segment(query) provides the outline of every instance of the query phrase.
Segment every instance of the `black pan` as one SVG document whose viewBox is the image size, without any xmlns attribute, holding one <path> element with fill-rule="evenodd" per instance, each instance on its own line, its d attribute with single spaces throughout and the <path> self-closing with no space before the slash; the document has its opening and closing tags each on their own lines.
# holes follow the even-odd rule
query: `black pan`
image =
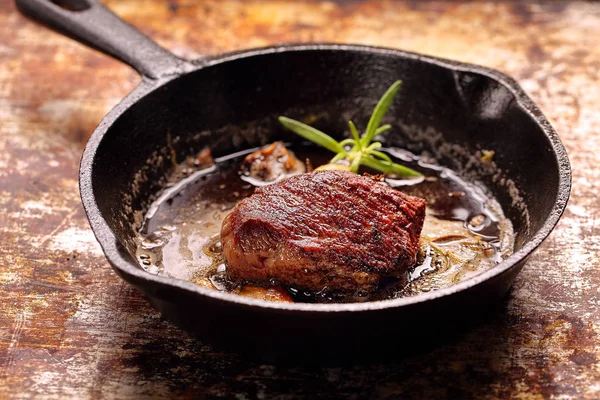
<svg viewBox="0 0 600 400">
<path fill-rule="evenodd" d="M 207 342 L 270 360 L 289 359 L 326 361 L 342 356 L 389 354 L 408 345 L 428 332 L 438 336 L 476 317 L 503 297 L 529 256 L 551 232 L 564 210 L 570 193 L 571 172 L 565 149 L 547 120 L 514 80 L 501 73 L 486 68 L 396 50 L 352 45 L 316 44 L 278 46 L 221 55 L 188 62 L 164 50 L 93 0 L 55 2 L 69 5 L 67 10 L 47 0 L 16 0 L 21 12 L 45 25 L 129 64 L 143 76 L 142 83 L 104 118 L 91 137 L 83 154 L 80 170 L 80 193 L 90 224 L 108 260 L 119 276 L 143 292 L 165 317 Z M 361 123 L 366 121 L 379 96 L 394 80 L 403 79 L 404 85 L 388 115 L 394 128 L 386 138 L 387 143 L 434 155 L 439 162 L 486 186 L 502 205 L 517 232 L 515 253 L 495 268 L 452 287 L 414 297 L 357 304 L 287 304 L 273 303 L 206 289 L 184 281 L 152 275 L 139 268 L 133 255 L 136 220 L 160 191 L 176 157 L 178 161 L 208 145 L 216 156 L 278 140 L 296 140 L 279 126 L 275 117 L 282 114 L 297 118 L 327 109 L 332 116 L 319 127 L 329 132 L 343 132 L 348 116 Z M 493 163 L 479 162 L 482 149 L 495 150 Z"/>
</svg>

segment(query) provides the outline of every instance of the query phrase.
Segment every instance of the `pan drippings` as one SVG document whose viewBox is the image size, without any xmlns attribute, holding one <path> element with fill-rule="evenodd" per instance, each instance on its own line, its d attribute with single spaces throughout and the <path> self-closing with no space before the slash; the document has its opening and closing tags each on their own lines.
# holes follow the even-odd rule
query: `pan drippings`
<svg viewBox="0 0 600 400">
<path fill-rule="evenodd" d="M 392 148 L 386 151 L 389 155 L 402 163 L 423 173 L 426 177 L 415 180 L 398 180 L 387 178 L 385 182 L 392 187 L 427 200 L 428 209 L 421 237 L 421 249 L 418 264 L 409 269 L 404 279 L 396 279 L 382 282 L 380 289 L 374 293 L 336 294 L 326 288 L 316 293 L 306 293 L 291 287 L 285 288 L 295 302 L 359 302 L 411 296 L 450 286 L 492 268 L 513 252 L 514 241 L 512 225 L 504 216 L 498 203 L 479 187 L 464 180 L 453 171 L 427 162 L 407 152 Z M 149 273 L 190 281 L 208 288 L 247 295 L 251 290 L 227 279 L 226 274 L 227 267 L 222 256 L 219 235 L 222 220 L 240 200 L 251 195 L 255 188 L 250 180 L 240 176 L 239 167 L 244 156 L 257 149 L 250 150 L 217 159 L 213 166 L 203 168 L 192 160 L 180 165 L 173 175 L 172 184 L 150 208 L 137 238 L 138 246 L 136 256 L 140 266 Z M 300 160 L 309 159 L 314 167 L 326 163 L 329 155 L 313 147 L 293 148 Z M 276 302 L 282 296 L 274 296 Z"/>
</svg>

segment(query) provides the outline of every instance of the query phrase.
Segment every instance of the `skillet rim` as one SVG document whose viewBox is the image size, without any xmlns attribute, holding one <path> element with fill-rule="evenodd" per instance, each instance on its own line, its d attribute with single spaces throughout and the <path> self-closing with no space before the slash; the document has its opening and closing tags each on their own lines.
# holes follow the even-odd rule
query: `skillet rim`
<svg viewBox="0 0 600 400">
<path fill-rule="evenodd" d="M 154 80 L 145 76 L 139 85 L 119 102 L 101 121 L 88 140 L 81 159 L 79 175 L 80 195 L 91 228 L 109 263 L 123 274 L 123 279 L 129 282 L 130 277 L 181 290 L 187 294 L 205 296 L 237 306 L 245 306 L 284 311 L 330 313 L 356 312 L 379 310 L 409 306 L 446 297 L 470 289 L 517 266 L 535 251 L 554 229 L 566 208 L 570 194 L 572 177 L 570 164 L 565 148 L 557 134 L 541 111 L 515 80 L 506 74 L 490 68 L 396 49 L 374 46 L 350 44 L 320 43 L 304 44 L 286 44 L 231 52 L 192 61 L 188 64 L 193 66 Z M 187 281 L 150 274 L 122 256 L 116 235 L 109 227 L 98 209 L 93 191 L 92 178 L 96 152 L 106 133 L 119 117 L 142 98 L 173 80 L 204 68 L 249 57 L 286 52 L 315 51 L 349 51 L 391 56 L 415 60 L 455 71 L 476 73 L 497 81 L 510 91 L 519 105 L 539 126 L 549 142 L 558 166 L 558 186 L 553 208 L 541 227 L 523 247 L 493 268 L 471 278 L 452 286 L 411 297 L 360 303 L 313 304 L 305 303 L 276 303 L 213 290 L 199 286 Z"/>
</svg>

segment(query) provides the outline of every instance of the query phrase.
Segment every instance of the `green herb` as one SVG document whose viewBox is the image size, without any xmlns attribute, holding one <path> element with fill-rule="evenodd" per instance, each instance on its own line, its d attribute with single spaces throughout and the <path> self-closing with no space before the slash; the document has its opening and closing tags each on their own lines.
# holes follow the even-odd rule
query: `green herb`
<svg viewBox="0 0 600 400">
<path fill-rule="evenodd" d="M 350 171 L 357 174 L 360 164 L 384 173 L 412 177 L 423 176 L 418 172 L 393 162 L 388 155 L 378 150 L 383 145 L 379 142 L 371 142 L 375 137 L 390 129 L 391 125 L 380 125 L 393 100 L 401 85 L 401 81 L 396 81 L 381 98 L 373 111 L 364 134 L 360 136 L 353 122 L 348 122 L 352 137 L 339 142 L 323 132 L 301 122 L 286 117 L 280 116 L 279 121 L 287 128 L 306 139 L 315 143 L 337 154 L 331 159 L 330 164 L 335 164 L 343 160 L 350 164 Z"/>
</svg>

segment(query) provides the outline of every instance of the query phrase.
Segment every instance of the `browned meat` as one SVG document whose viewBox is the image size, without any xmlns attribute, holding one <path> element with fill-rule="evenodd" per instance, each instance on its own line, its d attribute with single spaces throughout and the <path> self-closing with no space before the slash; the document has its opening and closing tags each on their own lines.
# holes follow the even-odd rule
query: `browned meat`
<svg viewBox="0 0 600 400">
<path fill-rule="evenodd" d="M 244 285 L 237 294 L 242 296 L 255 298 L 269 301 L 278 302 L 293 302 L 293 300 L 289 293 L 283 287 L 279 286 L 262 287 L 258 286 L 248 285 Z"/>
<path fill-rule="evenodd" d="M 263 181 L 268 182 L 278 179 L 290 174 L 296 174 L 305 172 L 305 165 L 295 157 L 294 153 L 286 148 L 283 142 L 279 141 L 264 147 L 259 150 L 252 153 L 245 157 L 242 166 L 242 173 L 247 176 Z"/>
<path fill-rule="evenodd" d="M 376 289 L 382 276 L 400 276 L 415 263 L 419 245 L 419 238 L 425 214 L 425 200 L 409 196 L 367 177 L 344 171 L 325 170 L 294 176 L 275 184 L 257 189 L 255 194 L 244 200 L 225 218 L 221 231 L 221 241 L 230 279 L 264 283 L 274 280 L 284 285 L 307 290 L 320 290 L 326 288 L 343 291 Z"/>
<path fill-rule="evenodd" d="M 214 165 L 214 160 L 212 156 L 212 154 L 209 148 L 208 147 L 204 147 L 194 160 L 194 165 L 199 168 L 202 169 L 208 168 Z"/>
</svg>

